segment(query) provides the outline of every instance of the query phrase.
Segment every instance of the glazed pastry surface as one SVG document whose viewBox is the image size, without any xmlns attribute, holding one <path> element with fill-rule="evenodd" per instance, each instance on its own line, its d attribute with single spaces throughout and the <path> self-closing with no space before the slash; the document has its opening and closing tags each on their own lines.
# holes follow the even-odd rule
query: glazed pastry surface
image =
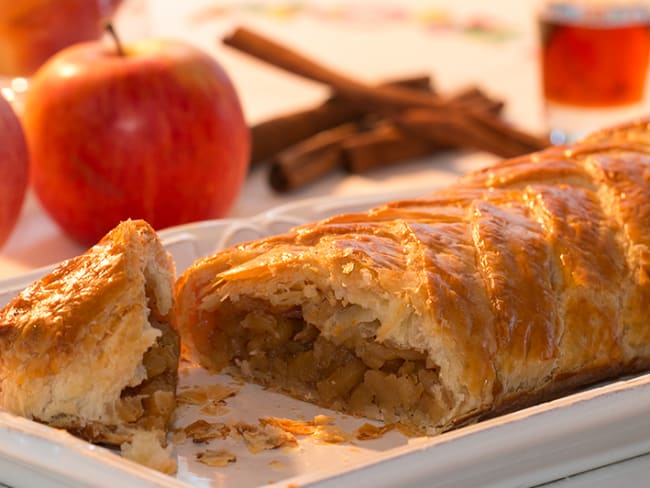
<svg viewBox="0 0 650 488">
<path fill-rule="evenodd" d="M 163 441 L 175 407 L 175 394 L 180 347 L 178 335 L 171 325 L 175 273 L 174 264 L 152 228 L 146 222 L 129 220 L 120 224 L 84 254 L 67 261 L 17 295 L 0 313 L 0 405 L 9 411 L 71 432 L 90 441 L 117 445 L 130 441 L 138 431 L 157 432 Z"/>
<path fill-rule="evenodd" d="M 188 356 L 211 370 L 227 370 L 299 398 L 349 413 L 399 423 L 418 432 L 433 433 L 557 396 L 595 382 L 650 368 L 650 128 L 648 120 L 597 132 L 571 147 L 557 147 L 500 163 L 462 177 L 454 185 L 418 199 L 388 203 L 364 213 L 342 215 L 298 227 L 285 234 L 239 245 L 198 261 L 181 276 L 176 285 L 177 323 Z"/>
</svg>

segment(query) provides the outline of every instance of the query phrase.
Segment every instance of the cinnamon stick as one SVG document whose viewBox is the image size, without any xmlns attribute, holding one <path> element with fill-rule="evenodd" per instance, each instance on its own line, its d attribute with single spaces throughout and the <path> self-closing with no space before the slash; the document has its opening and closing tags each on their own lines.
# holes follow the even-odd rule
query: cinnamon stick
<svg viewBox="0 0 650 488">
<path fill-rule="evenodd" d="M 341 142 L 342 158 L 342 165 L 345 170 L 354 174 L 366 173 L 371 170 L 389 166 L 401 161 L 411 160 L 428 155 L 437 149 L 441 149 L 443 145 L 436 145 L 430 141 L 405 132 L 401 130 L 391 123 L 383 123 L 369 130 L 353 134 Z"/>
<path fill-rule="evenodd" d="M 407 132 L 420 136 L 440 145 L 449 145 L 453 147 L 485 150 L 503 156 L 509 155 L 512 151 L 509 147 L 504 147 L 504 141 L 495 142 L 490 136 L 474 126 L 465 122 L 462 117 L 455 113 L 449 113 L 444 116 L 421 109 L 410 109 L 394 119 L 396 125 Z"/>
<path fill-rule="evenodd" d="M 434 141 L 432 136 L 424 137 L 401 130 L 393 120 L 384 119 L 368 130 L 350 136 L 342 142 L 343 166 L 349 173 L 364 173 L 371 170 L 426 156 L 437 150 L 453 148 L 452 142 L 456 142 L 456 147 L 461 147 L 459 141 L 451 141 L 439 135 L 440 140 Z M 479 87 L 471 86 L 457 92 L 448 99 L 450 107 L 463 107 L 496 115 L 500 113 L 504 105 L 502 101 L 491 99 Z"/>
<path fill-rule="evenodd" d="M 440 145 L 483 150 L 504 158 L 509 158 L 532 152 L 531 148 L 534 144 L 526 144 L 525 139 L 530 136 L 524 133 L 517 139 L 500 137 L 499 127 L 494 128 L 490 125 L 468 123 L 459 112 L 450 112 L 444 115 L 423 109 L 409 109 L 393 119 L 397 126 L 408 132 Z"/>
<path fill-rule="evenodd" d="M 281 152 L 271 161 L 270 180 L 271 187 L 279 192 L 289 192 L 310 183 L 335 170 L 341 168 L 341 141 L 358 131 L 358 126 L 353 123 L 347 123 L 332 129 L 326 130 L 291 147 Z"/>
<path fill-rule="evenodd" d="M 399 111 L 412 108 L 423 108 L 432 112 L 440 121 L 449 113 L 448 103 L 436 97 L 402 87 L 386 86 L 371 86 L 344 75 L 274 41 L 244 28 L 239 28 L 222 40 L 225 44 L 295 74 L 330 85 L 341 97 L 345 97 L 352 103 L 371 111 Z M 517 155 L 535 151 L 547 146 L 546 140 L 516 129 L 505 123 L 496 123 L 485 113 L 460 107 L 454 110 L 453 120 L 447 122 L 446 126 L 463 126 L 465 132 L 481 134 L 473 140 L 476 149 L 489 151 L 502 156 L 506 154 L 510 155 L 513 147 L 519 147 Z M 439 143 L 439 138 L 432 131 L 418 130 L 418 135 L 429 138 L 435 143 Z M 500 147 L 503 143 L 508 147 Z M 517 144 L 512 144 L 513 139 Z"/>
<path fill-rule="evenodd" d="M 482 112 L 494 115 L 499 115 L 504 107 L 504 102 L 490 97 L 482 90 L 478 87 L 474 86 L 469 87 L 459 91 L 449 99 L 450 108 L 458 108 L 465 109 L 477 112 Z"/>
<path fill-rule="evenodd" d="M 223 43 L 277 67 L 309 79 L 329 85 L 335 89 L 340 95 L 352 100 L 360 106 L 376 108 L 378 103 L 385 108 L 402 109 L 406 107 L 423 106 L 440 110 L 445 110 L 445 104 L 440 102 L 437 98 L 409 89 L 383 85 L 371 86 L 344 75 L 313 60 L 271 39 L 245 28 L 240 27 L 224 38 Z"/>
<path fill-rule="evenodd" d="M 292 145 L 320 132 L 361 117 L 365 112 L 358 107 L 350 104 L 345 100 L 335 94 L 323 103 L 313 108 L 308 109 L 275 117 L 252 126 L 251 131 L 252 148 L 251 153 L 251 167 L 267 160 L 277 153 Z M 422 91 L 433 91 L 430 76 L 423 75 L 386 82 L 387 85 L 403 86 Z"/>
<path fill-rule="evenodd" d="M 279 153 L 271 162 L 270 178 L 272 187 L 277 191 L 284 192 L 292 191 L 315 180 L 329 172 L 342 168 L 351 173 L 361 173 L 400 162 L 428 155 L 434 151 L 462 144 L 462 139 L 450 140 L 441 136 L 438 144 L 400 129 L 392 120 L 379 117 L 375 114 L 366 114 L 358 123 L 355 130 L 350 130 L 351 125 L 347 124 L 343 129 L 328 130 L 307 138 L 288 149 Z M 450 107 L 460 106 L 473 107 L 480 110 L 498 112 L 503 105 L 498 101 L 490 99 L 477 87 L 470 87 L 458 92 L 448 99 Z M 438 130 L 449 130 L 444 127 Z"/>
</svg>

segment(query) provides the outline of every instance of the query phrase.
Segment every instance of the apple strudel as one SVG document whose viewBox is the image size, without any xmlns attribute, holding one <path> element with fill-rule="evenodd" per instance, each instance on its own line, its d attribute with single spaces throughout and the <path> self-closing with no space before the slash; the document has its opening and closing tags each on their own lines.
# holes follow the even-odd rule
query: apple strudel
<svg viewBox="0 0 650 488">
<path fill-rule="evenodd" d="M 650 121 L 641 121 L 595 133 L 573 146 L 554 148 L 509 160 L 462 177 L 454 185 L 421 198 L 389 203 L 364 213 L 342 215 L 298 227 L 284 234 L 241 244 L 197 261 L 179 278 L 176 286 L 177 324 L 187 355 L 211 371 L 226 370 L 296 397 L 351 414 L 400 423 L 415 432 L 431 434 L 570 392 L 581 386 L 650 367 Z"/>
<path fill-rule="evenodd" d="M 13 413 L 63 429 L 92 442 L 119 445 L 129 442 L 140 432 L 155 433 L 161 443 L 165 443 L 165 435 L 174 410 L 180 348 L 178 335 L 171 323 L 175 274 L 174 263 L 162 246 L 155 231 L 146 222 L 128 220 L 120 224 L 84 254 L 66 261 L 18 294 L 0 313 L 0 406 Z"/>
</svg>

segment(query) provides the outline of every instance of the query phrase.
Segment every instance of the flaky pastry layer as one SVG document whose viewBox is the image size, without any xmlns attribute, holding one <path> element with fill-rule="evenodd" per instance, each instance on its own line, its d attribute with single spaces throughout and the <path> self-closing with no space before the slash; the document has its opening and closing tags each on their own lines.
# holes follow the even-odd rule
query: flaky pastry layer
<svg viewBox="0 0 650 488">
<path fill-rule="evenodd" d="M 171 324 L 175 273 L 173 262 L 162 246 L 155 232 L 146 222 L 129 220 L 120 224 L 98 243 L 82 255 L 66 261 L 49 274 L 22 291 L 0 313 L 0 406 L 16 414 L 68 430 L 91 441 L 118 445 L 131 439 L 137 431 L 158 432 L 163 439 L 174 409 L 179 355 L 179 337 Z"/>
<path fill-rule="evenodd" d="M 500 163 L 461 178 L 456 184 L 421 198 L 390 203 L 363 213 L 342 215 L 296 228 L 285 234 L 239 245 L 198 261 L 180 277 L 176 288 L 177 324 L 189 356 L 211 370 L 231 369 L 248 378 L 306 400 L 353 414 L 399 422 L 417 432 L 433 433 L 549 398 L 600 380 L 649 368 L 650 362 L 650 129 L 647 120 L 599 132 L 570 147 L 557 147 Z"/>
</svg>

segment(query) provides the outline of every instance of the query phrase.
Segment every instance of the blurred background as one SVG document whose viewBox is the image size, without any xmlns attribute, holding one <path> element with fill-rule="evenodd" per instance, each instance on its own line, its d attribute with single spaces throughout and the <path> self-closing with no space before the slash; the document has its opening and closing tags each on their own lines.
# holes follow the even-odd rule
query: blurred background
<svg viewBox="0 0 650 488">
<path fill-rule="evenodd" d="M 484 95 L 501 104 L 499 118 L 525 132 L 545 137 L 548 131 L 542 83 L 539 14 L 542 4 L 540 0 L 462 0 L 355 0 L 351 1 L 325 0 L 282 1 L 246 0 L 227 1 L 213 0 L 123 0 L 117 7 L 114 24 L 125 43 L 142 38 L 163 38 L 183 40 L 202 49 L 219 61 L 233 81 L 241 101 L 246 120 L 251 127 L 272 118 L 318 105 L 330 96 L 331 90 L 325 85 L 282 71 L 223 44 L 222 39 L 241 26 L 269 37 L 306 55 L 322 64 L 365 83 L 374 84 L 405 77 L 428 76 L 436 93 L 449 96 L 471 87 L 479 88 Z M 457 148 L 443 148 L 421 157 L 406 158 L 394 164 L 357 174 L 334 170 L 290 192 L 277 191 L 269 183 L 269 165 L 260 164 L 251 169 L 240 194 L 226 218 L 248 218 L 275 206 L 314 197 L 333 198 L 398 191 L 411 192 L 414 196 L 450 182 L 465 172 L 494 162 L 501 157 L 486 151 Z M 84 248 L 65 236 L 29 192 L 19 223 L 0 255 L 0 274 L 8 275 L 59 260 L 79 252 Z"/>
</svg>

